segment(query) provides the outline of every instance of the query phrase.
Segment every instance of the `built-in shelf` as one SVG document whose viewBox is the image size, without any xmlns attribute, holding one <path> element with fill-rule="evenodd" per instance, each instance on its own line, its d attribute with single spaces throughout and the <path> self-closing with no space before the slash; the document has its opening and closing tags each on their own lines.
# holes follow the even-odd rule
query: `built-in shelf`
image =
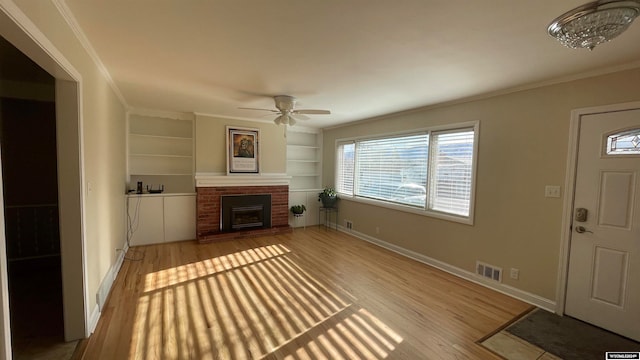
<svg viewBox="0 0 640 360">
<path fill-rule="evenodd" d="M 315 177 L 320 175 L 317 173 L 293 173 L 288 175 L 295 177 Z"/>
<path fill-rule="evenodd" d="M 130 114 L 129 121 L 128 152 L 128 163 L 130 182 L 142 181 L 146 184 L 165 185 L 169 192 L 189 192 L 194 190 L 194 159 L 193 120 L 187 117 L 183 118 L 181 116 L 165 117 L 156 115 Z"/>
<path fill-rule="evenodd" d="M 132 174 L 132 176 L 187 176 L 191 177 L 194 175 L 191 173 L 135 173 L 137 174 Z"/>
<path fill-rule="evenodd" d="M 299 145 L 288 144 L 287 146 L 293 148 L 303 148 L 314 149 L 318 149 L 321 147 L 317 146 Z"/>
<path fill-rule="evenodd" d="M 301 189 L 295 190 L 289 189 L 290 193 L 311 193 L 315 196 L 323 190 L 320 188 L 316 189 Z M 290 203 L 292 203 L 291 201 L 290 199 Z"/>
<path fill-rule="evenodd" d="M 314 225 L 318 224 L 319 203 L 317 199 L 321 187 L 322 171 L 322 134 L 320 131 L 304 130 L 294 127 L 287 132 L 287 174 L 291 177 L 289 185 L 289 205 L 305 205 L 306 211 L 303 217 L 297 218 L 290 213 L 289 224 L 294 227 L 298 227 Z"/>
<path fill-rule="evenodd" d="M 131 156 L 150 157 L 168 157 L 187 158 L 192 158 L 192 156 L 188 155 L 181 155 L 163 154 L 159 154 L 139 153 L 135 153 L 133 154 L 128 155 Z"/>
<path fill-rule="evenodd" d="M 296 128 L 291 128 L 287 134 L 287 174 L 291 177 L 290 190 L 312 189 L 320 187 L 321 171 L 321 133 L 307 130 L 303 131 L 297 131 Z"/>
<path fill-rule="evenodd" d="M 174 136 L 157 135 L 153 135 L 134 133 L 130 133 L 129 135 L 133 137 L 155 138 L 162 139 L 178 139 L 178 140 L 182 139 L 187 140 L 191 140 L 192 138 L 190 137 Z"/>
</svg>

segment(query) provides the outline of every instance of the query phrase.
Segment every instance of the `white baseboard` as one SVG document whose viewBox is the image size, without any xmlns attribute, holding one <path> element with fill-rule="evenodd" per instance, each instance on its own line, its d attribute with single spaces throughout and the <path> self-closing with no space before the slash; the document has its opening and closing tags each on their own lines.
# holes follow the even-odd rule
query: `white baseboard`
<svg viewBox="0 0 640 360">
<path fill-rule="evenodd" d="M 96 305 L 90 316 L 89 327 L 90 333 L 93 333 L 101 315 L 101 311 L 108 296 L 118 273 L 119 272 L 124 261 L 125 255 L 128 249 L 128 245 L 125 243 L 123 251 L 119 251 L 116 260 L 103 279 L 96 295 Z"/>
<path fill-rule="evenodd" d="M 89 320 L 89 329 L 88 335 L 93 334 L 97 326 L 101 314 L 99 306 L 96 305 L 91 313 Z"/>
<path fill-rule="evenodd" d="M 381 240 L 353 230 L 347 230 L 342 226 L 338 226 L 339 230 L 355 237 L 399 254 L 425 264 L 429 265 L 456 276 L 480 285 L 510 296 L 528 303 L 551 312 L 555 312 L 556 305 L 555 301 L 550 300 L 532 293 L 527 292 L 504 284 L 484 279 L 478 276 L 474 273 L 451 265 L 424 255 Z"/>
</svg>

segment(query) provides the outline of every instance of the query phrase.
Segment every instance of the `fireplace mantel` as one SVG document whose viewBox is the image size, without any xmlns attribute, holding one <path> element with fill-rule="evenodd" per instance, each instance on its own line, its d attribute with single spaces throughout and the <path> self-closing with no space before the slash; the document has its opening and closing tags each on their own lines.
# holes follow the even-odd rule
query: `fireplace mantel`
<svg viewBox="0 0 640 360">
<path fill-rule="evenodd" d="M 217 187 L 240 186 L 276 186 L 289 185 L 291 177 L 285 174 L 271 174 L 241 175 L 229 174 L 231 175 L 212 173 L 196 173 L 195 177 L 196 183 L 196 187 Z"/>
</svg>

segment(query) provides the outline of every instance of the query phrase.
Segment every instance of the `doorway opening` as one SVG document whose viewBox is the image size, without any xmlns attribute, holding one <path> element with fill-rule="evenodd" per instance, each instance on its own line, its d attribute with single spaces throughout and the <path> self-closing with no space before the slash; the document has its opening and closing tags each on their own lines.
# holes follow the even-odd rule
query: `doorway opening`
<svg viewBox="0 0 640 360">
<path fill-rule="evenodd" d="M 2 155 L 2 180 L 4 196 L 5 232 L 6 239 L 12 350 L 14 357 L 24 358 L 36 348 L 45 351 L 48 347 L 64 343 L 64 326 L 58 201 L 55 89 L 55 79 L 3 38 L 0 38 L 0 56 L 3 70 L 0 74 L 0 80 L 5 85 L 0 96 L 0 140 Z M 68 346 L 73 350 L 73 343 Z"/>
</svg>

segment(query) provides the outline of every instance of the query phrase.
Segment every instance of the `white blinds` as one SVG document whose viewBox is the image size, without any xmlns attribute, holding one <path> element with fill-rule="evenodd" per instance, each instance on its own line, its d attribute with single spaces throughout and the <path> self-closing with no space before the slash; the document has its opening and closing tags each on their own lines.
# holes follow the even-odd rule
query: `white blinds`
<svg viewBox="0 0 640 360">
<path fill-rule="evenodd" d="M 463 217 L 469 217 L 472 200 L 474 156 L 475 127 L 400 135 L 381 138 L 343 141 L 337 144 L 336 174 L 336 189 L 339 193 L 350 196 L 373 199 L 393 203 L 401 204 Z"/>
<path fill-rule="evenodd" d="M 343 194 L 353 195 L 354 183 L 354 166 L 355 144 L 353 141 L 338 143 L 336 165 L 336 191 Z"/>
<path fill-rule="evenodd" d="M 469 216 L 469 211 L 472 183 L 472 172 L 473 152 L 474 132 L 472 128 L 452 131 L 432 133 L 432 164 L 430 184 L 430 209 L 465 216 Z"/>
<path fill-rule="evenodd" d="M 428 133 L 415 135 L 359 141 L 356 145 L 356 176 L 357 182 L 356 195 L 371 198 L 424 207 L 425 201 L 426 176 L 428 159 Z"/>
</svg>

